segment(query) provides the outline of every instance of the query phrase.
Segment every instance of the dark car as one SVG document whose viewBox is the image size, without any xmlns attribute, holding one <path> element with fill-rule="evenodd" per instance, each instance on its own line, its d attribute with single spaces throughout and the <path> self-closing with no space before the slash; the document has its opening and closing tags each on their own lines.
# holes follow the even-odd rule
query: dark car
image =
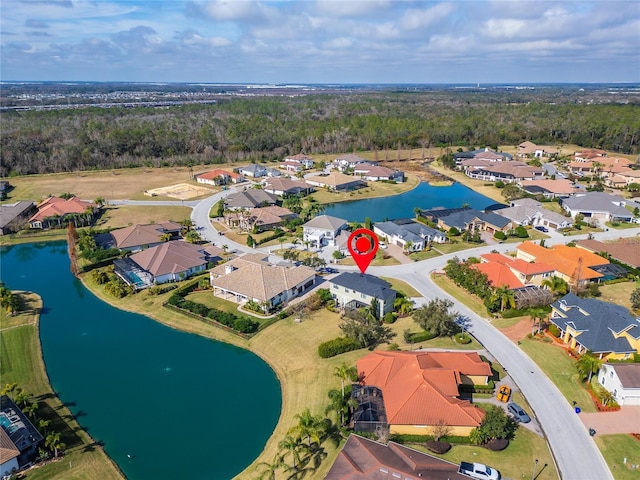
<svg viewBox="0 0 640 480">
<path fill-rule="evenodd" d="M 507 407 L 508 412 L 513 416 L 516 421 L 524 423 L 528 423 L 532 420 L 527 413 L 517 404 L 513 402 L 510 402 Z"/>
<path fill-rule="evenodd" d="M 546 227 L 542 226 L 535 226 L 535 229 L 542 232 L 548 232 L 548 229 Z"/>
</svg>

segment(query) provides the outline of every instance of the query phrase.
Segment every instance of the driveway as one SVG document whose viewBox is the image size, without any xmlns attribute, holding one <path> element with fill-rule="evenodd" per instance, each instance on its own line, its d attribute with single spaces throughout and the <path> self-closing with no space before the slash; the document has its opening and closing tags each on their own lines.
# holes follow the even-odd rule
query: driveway
<svg viewBox="0 0 640 480">
<path fill-rule="evenodd" d="M 411 264 L 415 262 L 408 256 L 404 254 L 404 250 L 400 247 L 396 245 L 392 244 L 388 244 L 386 249 L 381 249 L 385 254 L 389 255 L 397 260 L 402 264 Z"/>
<path fill-rule="evenodd" d="M 596 430 L 596 434 L 640 433 L 640 406 L 622 406 L 619 411 L 611 412 L 604 412 L 586 413 L 582 412 L 578 415 L 586 428 L 592 428 Z"/>
</svg>

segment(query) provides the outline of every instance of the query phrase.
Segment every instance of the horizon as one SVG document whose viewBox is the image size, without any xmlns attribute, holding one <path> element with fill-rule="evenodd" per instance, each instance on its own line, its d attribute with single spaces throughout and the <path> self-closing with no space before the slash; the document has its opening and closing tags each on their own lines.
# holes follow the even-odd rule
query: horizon
<svg viewBox="0 0 640 480">
<path fill-rule="evenodd" d="M 513 1 L 439 2 L 378 0 L 341 2 L 328 0 L 300 1 L 111 0 L 95 2 L 84 0 L 4 0 L 0 41 L 0 77 L 14 82 L 189 83 L 245 84 L 360 85 L 484 85 L 640 83 L 640 1 Z"/>
</svg>

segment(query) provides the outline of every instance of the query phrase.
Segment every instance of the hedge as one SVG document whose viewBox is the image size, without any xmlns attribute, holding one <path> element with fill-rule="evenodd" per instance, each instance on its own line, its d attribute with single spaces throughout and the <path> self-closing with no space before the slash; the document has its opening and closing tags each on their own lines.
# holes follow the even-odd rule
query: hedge
<svg viewBox="0 0 640 480">
<path fill-rule="evenodd" d="M 410 339 L 411 343 L 417 343 L 430 340 L 436 337 L 436 335 L 428 331 L 424 331 L 420 332 L 412 333 L 410 335 Z"/>
<path fill-rule="evenodd" d="M 339 337 L 323 343 L 319 345 L 318 350 L 319 356 L 322 358 L 328 358 L 347 352 L 364 348 L 361 344 L 355 340 L 345 337 Z"/>
<path fill-rule="evenodd" d="M 430 435 L 402 434 L 390 434 L 390 440 L 402 444 L 418 443 L 423 444 L 430 440 L 433 440 L 434 436 Z M 453 444 L 457 444 L 470 445 L 474 443 L 468 438 L 470 437 L 458 436 L 444 436 L 440 438 L 440 442 L 445 442 Z"/>
<path fill-rule="evenodd" d="M 232 313 L 219 310 L 214 308 L 210 308 L 202 304 L 184 299 L 179 293 L 173 293 L 167 301 L 167 304 L 189 312 L 205 319 L 210 319 L 215 321 L 238 332 L 245 333 L 255 333 L 258 329 L 259 323 L 245 317 L 239 317 Z"/>
</svg>

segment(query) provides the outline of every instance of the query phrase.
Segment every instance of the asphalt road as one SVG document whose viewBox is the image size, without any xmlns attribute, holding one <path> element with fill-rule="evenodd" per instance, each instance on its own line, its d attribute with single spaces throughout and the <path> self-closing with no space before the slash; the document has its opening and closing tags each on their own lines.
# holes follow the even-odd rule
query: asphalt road
<svg viewBox="0 0 640 480">
<path fill-rule="evenodd" d="M 514 244 L 499 244 L 477 248 L 409 264 L 385 267 L 372 267 L 368 269 L 369 273 L 403 280 L 415 288 L 427 299 L 447 297 L 452 300 L 464 326 L 497 360 L 507 371 L 524 395 L 535 414 L 548 440 L 562 478 L 569 480 L 608 480 L 613 478 L 603 457 L 590 436 L 586 427 L 557 388 L 529 357 L 504 335 L 490 324 L 488 320 L 477 315 L 462 304 L 439 289 L 430 278 L 431 271 L 442 269 L 450 258 L 457 256 L 466 258 L 495 250 L 505 252 L 514 248 Z M 184 202 L 185 206 L 194 206 L 191 218 L 203 238 L 218 245 L 226 244 L 230 249 L 239 252 L 250 252 L 254 250 L 221 236 L 212 226 L 209 217 L 210 208 L 221 198 L 244 187 L 239 186 L 212 196 L 199 202 Z M 611 230 L 594 234 L 596 239 L 605 240 L 640 235 L 640 228 L 623 230 Z M 546 245 L 584 239 L 587 235 L 564 237 L 553 232 Z M 135 203 L 147 205 L 174 204 L 183 202 L 125 202 L 130 205 Z M 338 267 L 342 270 L 355 270 L 355 267 Z"/>
</svg>

